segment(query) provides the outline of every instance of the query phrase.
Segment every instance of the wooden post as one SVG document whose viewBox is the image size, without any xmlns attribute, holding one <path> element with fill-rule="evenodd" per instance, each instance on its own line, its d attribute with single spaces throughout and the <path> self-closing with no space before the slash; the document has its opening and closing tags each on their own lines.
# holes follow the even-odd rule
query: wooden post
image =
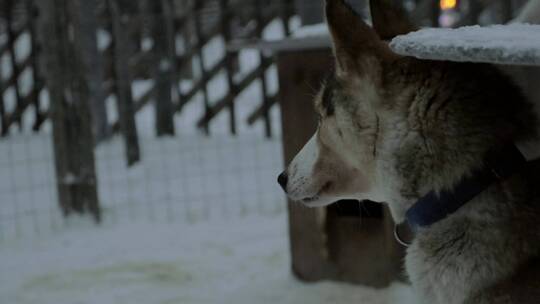
<svg viewBox="0 0 540 304">
<path fill-rule="evenodd" d="M 40 110 L 40 93 L 44 86 L 44 81 L 41 74 L 41 69 L 39 65 L 39 58 L 41 51 L 39 43 L 37 41 L 37 32 L 36 21 L 39 15 L 38 10 L 34 3 L 34 0 L 25 0 L 28 17 L 28 26 L 30 34 L 31 44 L 31 54 L 30 52 L 32 70 L 33 86 L 29 96 L 32 100 L 36 117 L 32 129 L 37 132 L 46 118 L 46 115 Z"/>
<path fill-rule="evenodd" d="M 94 135 L 97 142 L 107 139 L 111 134 L 105 102 L 105 93 L 103 89 L 104 75 L 103 61 L 101 55 L 98 50 L 97 39 L 97 18 L 98 0 L 76 0 L 72 2 L 74 15 L 73 22 L 75 44 L 81 45 L 82 57 L 86 69 L 83 71 L 86 75 L 90 96 L 90 103 L 92 112 L 93 130 Z"/>
<path fill-rule="evenodd" d="M 265 134 L 268 139 L 272 136 L 272 130 L 271 119 L 269 113 L 270 105 L 270 100 L 267 89 L 266 73 L 266 69 L 262 69 L 259 79 L 261 88 L 261 92 L 263 104 L 263 113 L 265 128 Z M 257 35 L 260 39 L 264 38 L 262 36 L 264 28 L 263 18 L 263 8 L 261 0 L 256 0 L 255 5 L 255 12 L 257 24 Z M 259 61 L 261 66 L 265 66 L 267 62 L 271 60 L 264 55 L 262 51 L 259 51 Z"/>
<path fill-rule="evenodd" d="M 130 36 L 130 14 L 133 14 L 136 9 L 136 2 L 129 0 L 109 0 L 109 7 L 111 11 L 111 15 L 113 31 L 114 43 L 113 51 L 114 55 L 114 70 L 115 74 L 117 107 L 119 115 L 119 124 L 121 133 L 124 137 L 126 154 L 127 165 L 131 166 L 140 160 L 140 151 L 135 120 L 135 111 L 131 87 L 131 77 L 129 67 L 129 55 L 133 53 L 133 46 L 131 45 L 133 41 Z"/>
<path fill-rule="evenodd" d="M 155 99 L 155 119 L 157 136 L 170 135 L 174 135 L 174 111 L 172 101 L 172 87 L 174 84 L 175 55 L 174 44 L 174 34 L 171 22 L 172 22 L 171 9 L 166 0 L 149 0 L 148 4 L 151 17 L 150 21 L 151 32 L 154 39 L 153 54 L 154 58 L 153 62 L 155 67 L 154 74 L 156 96 Z"/>
<path fill-rule="evenodd" d="M 16 110 L 13 111 L 16 117 L 13 117 L 13 121 L 16 122 L 20 129 L 22 129 L 21 120 L 20 114 L 18 110 L 22 108 L 22 98 L 20 90 L 19 81 L 20 70 L 16 60 L 15 43 L 17 39 L 12 19 L 13 15 L 14 0 L 4 0 L 4 8 L 6 15 L 6 25 L 8 42 L 8 50 L 10 58 L 12 77 L 15 75 L 13 81 L 16 100 Z"/>
<path fill-rule="evenodd" d="M 210 113 L 210 107 L 209 94 L 208 96 L 205 62 L 203 52 L 204 42 L 204 34 L 202 30 L 201 16 L 204 5 L 203 1 L 195 1 L 193 10 L 195 35 L 197 36 L 197 46 L 196 44 L 199 66 L 201 76 L 202 86 L 201 90 L 202 90 L 204 106 L 205 117 L 209 117 Z M 210 134 L 209 125 L 208 121 L 203 122 L 203 128 L 204 132 L 208 135 Z"/>
<path fill-rule="evenodd" d="M 378 287 L 386 286 L 393 281 L 400 278 L 403 251 L 393 239 L 393 226 L 390 214 L 386 210 L 375 217 L 344 217 L 339 215 L 335 208 L 307 208 L 297 203 L 289 202 L 288 209 L 293 273 L 299 278 L 306 281 L 313 281 L 328 279 L 358 283 Z M 280 99 L 282 118 L 283 144 L 285 163 L 289 163 L 312 135 L 316 128 L 316 116 L 313 110 L 312 89 L 319 86 L 324 76 L 332 70 L 333 60 L 329 49 L 297 50 L 290 49 L 286 51 L 278 51 L 277 60 L 280 88 Z"/>
<path fill-rule="evenodd" d="M 230 41 L 232 37 L 231 32 L 231 26 L 230 22 L 231 18 L 231 14 L 228 0 L 220 0 L 219 5 L 220 3 L 221 19 L 221 24 L 222 34 L 226 43 Z M 235 54 L 228 50 L 226 50 L 225 59 L 225 68 L 228 86 L 229 90 L 228 94 L 235 96 L 237 95 L 237 87 L 235 83 L 233 78 L 235 69 L 234 62 Z M 230 126 L 230 130 L 232 134 L 236 134 L 236 120 L 235 103 L 231 102 L 228 107 L 229 111 Z"/>
<path fill-rule="evenodd" d="M 83 71 L 87 68 L 81 57 L 83 53 L 70 34 L 69 30 L 71 26 L 69 20 L 75 16 L 69 8 L 69 0 L 39 0 L 42 14 L 41 23 L 41 41 L 44 48 L 46 80 L 51 99 L 50 115 L 52 120 L 55 162 L 59 202 L 65 216 L 75 213 L 91 213 L 96 221 L 100 221 L 100 211 L 97 195 L 97 185 L 94 160 L 94 143 L 92 133 L 89 103 L 89 91 Z"/>
</svg>

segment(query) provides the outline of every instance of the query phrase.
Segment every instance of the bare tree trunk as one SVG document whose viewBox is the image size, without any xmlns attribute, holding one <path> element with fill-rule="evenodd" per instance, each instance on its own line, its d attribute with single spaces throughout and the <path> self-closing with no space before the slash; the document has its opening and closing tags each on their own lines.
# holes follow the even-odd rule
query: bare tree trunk
<svg viewBox="0 0 540 304">
<path fill-rule="evenodd" d="M 96 221 L 100 221 L 101 215 L 97 195 L 97 185 L 94 158 L 94 143 L 92 133 L 89 103 L 89 91 L 83 71 L 87 68 L 82 59 L 83 52 L 80 47 L 71 39 L 69 17 L 74 17 L 69 7 L 70 0 L 39 0 L 42 16 L 41 32 L 42 44 L 44 48 L 46 80 L 51 99 L 51 106 L 50 110 L 53 127 L 54 152 L 59 202 L 65 216 L 75 213 L 83 213 L 90 212 Z"/>
<path fill-rule="evenodd" d="M 116 93 L 120 130 L 125 139 L 127 166 L 131 166 L 140 160 L 140 153 L 135 120 L 135 111 L 133 98 L 131 88 L 131 76 L 129 70 L 129 58 L 133 51 L 134 47 L 132 45 L 133 39 L 130 38 L 130 16 L 136 9 L 136 2 L 128 0 L 109 0 L 112 18 L 114 38 L 114 65 L 117 95 Z"/>
<path fill-rule="evenodd" d="M 88 84 L 90 95 L 90 103 L 92 112 L 93 126 L 93 131 L 97 142 L 107 139 L 111 134 L 111 129 L 109 125 L 105 101 L 105 94 L 103 89 L 104 75 L 103 60 L 98 50 L 97 41 L 97 12 L 98 0 L 77 0 L 72 1 L 74 17 L 73 21 L 75 33 L 74 32 L 75 43 L 80 46 L 82 53 L 82 58 L 84 61 L 86 69 L 84 71 Z"/>
</svg>

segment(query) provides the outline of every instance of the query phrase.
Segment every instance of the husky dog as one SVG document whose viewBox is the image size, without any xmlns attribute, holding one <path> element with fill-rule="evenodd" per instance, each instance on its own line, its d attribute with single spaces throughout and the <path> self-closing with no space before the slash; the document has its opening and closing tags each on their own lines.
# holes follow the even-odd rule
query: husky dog
<svg viewBox="0 0 540 304">
<path fill-rule="evenodd" d="M 326 18 L 332 39 L 335 58 L 335 73 L 327 79 L 314 102 L 320 121 L 317 131 L 278 179 L 290 199 L 312 207 L 324 206 L 341 199 L 369 200 L 387 203 L 395 222 L 413 221 L 408 216 L 411 209 L 421 203 L 424 208 L 431 208 L 444 215 L 430 221 L 430 213 L 417 215 L 421 220 L 427 217 L 428 223 L 417 224 L 415 237 L 407 252 L 405 267 L 411 282 L 423 302 L 431 304 L 464 303 L 540 303 L 540 185 L 540 162 L 513 161 L 517 152 L 509 148 L 536 138 L 536 117 L 520 91 L 509 79 L 490 65 L 421 60 L 396 55 L 381 38 L 404 33 L 403 27 L 379 29 L 381 20 L 374 20 L 375 30 L 369 26 L 342 0 L 326 0 Z M 479 187 L 475 182 L 485 177 L 490 182 Z M 374 11 L 373 16 L 397 16 Z M 445 203 L 465 197 L 448 208 Z M 384 0 L 372 0 L 372 9 L 379 4 Z"/>
</svg>

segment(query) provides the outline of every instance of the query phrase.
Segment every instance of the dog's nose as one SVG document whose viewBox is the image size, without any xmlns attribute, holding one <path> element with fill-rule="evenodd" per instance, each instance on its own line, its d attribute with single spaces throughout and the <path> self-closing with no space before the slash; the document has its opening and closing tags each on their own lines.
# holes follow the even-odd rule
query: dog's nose
<svg viewBox="0 0 540 304">
<path fill-rule="evenodd" d="M 288 176 L 286 172 L 284 172 L 279 175 L 277 180 L 278 182 L 281 186 L 286 193 L 287 191 Z"/>
</svg>

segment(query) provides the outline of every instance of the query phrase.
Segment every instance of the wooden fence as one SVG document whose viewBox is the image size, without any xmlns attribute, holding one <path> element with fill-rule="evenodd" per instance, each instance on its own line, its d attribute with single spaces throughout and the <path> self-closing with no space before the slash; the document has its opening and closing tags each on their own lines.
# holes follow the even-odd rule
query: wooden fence
<svg viewBox="0 0 540 304">
<path fill-rule="evenodd" d="M 92 77 L 92 111 L 94 122 L 94 133 L 98 141 L 107 138 L 112 131 L 126 133 L 129 122 L 118 121 L 109 126 L 103 103 L 108 96 L 113 95 L 122 100 L 119 104 L 131 103 L 133 108 L 120 111 L 137 112 L 150 102 L 157 101 L 156 131 L 158 135 L 173 134 L 172 114 L 180 111 L 201 92 L 205 103 L 205 113 L 198 121 L 198 126 L 210 134 L 209 124 L 222 110 L 230 113 L 230 133 L 236 134 L 235 97 L 255 81 L 261 80 L 262 99 L 259 107 L 249 117 L 250 125 L 261 119 L 265 121 L 266 136 L 271 136 L 271 122 L 267 113 L 277 99 L 266 92 L 265 72 L 273 62 L 261 53 L 259 66 L 249 73 L 239 78 L 235 70 L 237 52 L 232 51 L 208 69 L 202 54 L 203 49 L 213 38 L 222 37 L 226 44 L 232 40 L 259 38 L 267 25 L 277 19 L 281 19 L 288 34 L 288 22 L 293 13 L 293 1 L 231 0 L 181 1 L 166 0 L 162 1 L 94 0 L 80 3 L 86 11 L 96 10 L 96 15 L 81 21 L 82 30 L 103 30 L 112 37 L 111 42 L 95 56 L 91 51 L 85 51 L 85 57 L 90 59 L 94 72 Z M 21 127 L 21 115 L 31 108 L 35 113 L 33 129 L 39 130 L 48 116 L 48 108 L 40 103 L 40 94 L 45 87 L 40 63 L 41 51 L 36 32 L 37 18 L 41 13 L 37 5 L 41 1 L 31 0 L 5 0 L 0 2 L 2 6 L 2 24 L 0 31 L 7 38 L 0 42 L 0 56 L 8 54 L 10 69 L 14 72 L 6 79 L 1 79 L 1 99 L 9 88 L 15 90 L 16 108 L 7 110 L 2 99 L 0 105 L 1 133 L 4 137 L 13 126 Z M 207 84 L 223 70 L 227 73 L 228 93 L 210 105 Z M 139 79 L 154 79 L 154 86 L 136 101 L 128 92 L 132 81 Z M 179 79 L 189 74 L 194 58 L 202 71 L 200 79 L 195 79 L 191 88 L 184 91 L 177 84 Z M 31 50 L 26 58 L 22 58 L 15 52 L 16 42 L 24 35 L 29 35 L 31 42 Z M 27 68 L 33 75 L 32 89 L 24 95 L 21 91 L 20 76 Z M 146 38 L 153 39 L 153 48 L 143 50 L 141 41 Z M 96 38 L 87 37 L 87 46 L 97 49 Z M 184 43 L 183 50 L 178 50 L 176 43 L 179 38 Z M 70 22 L 78 22 L 79 18 L 75 15 Z M 246 24 L 255 21 L 257 25 Z"/>
<path fill-rule="evenodd" d="M 213 38 L 221 38 L 227 46 L 231 41 L 258 39 L 262 37 L 264 29 L 272 22 L 282 22 L 285 36 L 289 34 L 289 21 L 293 14 L 293 1 L 247 0 L 47 0 L 0 0 L 0 53 L 2 76 L 0 80 L 0 134 L 5 137 L 15 130 L 29 127 L 21 121 L 23 116 L 33 118 L 32 130 L 39 131 L 48 119 L 52 122 L 57 185 L 60 206 L 65 214 L 90 212 L 99 222 L 100 212 L 97 200 L 93 149 L 89 148 L 118 132 L 124 138 L 127 164 L 132 165 L 141 160 L 135 114 L 153 101 L 155 110 L 156 136 L 175 135 L 173 116 L 202 95 L 204 113 L 197 119 L 197 126 L 207 134 L 211 133 L 210 122 L 223 112 L 228 112 L 230 134 L 237 134 L 236 97 L 256 81 L 260 83 L 261 99 L 259 105 L 248 118 L 249 125 L 263 119 L 266 136 L 272 137 L 272 126 L 269 111 L 276 102 L 276 97 L 268 92 L 266 73 L 273 61 L 260 51 L 258 66 L 246 73 L 239 73 L 237 66 L 239 58 L 238 51 L 226 51 L 224 56 L 211 66 L 205 62 L 204 49 Z M 227 92 L 217 100 L 210 100 L 209 84 L 217 75 L 226 74 Z M 137 80 L 153 80 L 151 89 L 137 98 L 132 93 L 132 83 Z M 115 99 L 118 119 L 110 124 L 105 101 L 112 95 Z M 183 89 L 180 84 L 181 79 L 189 79 L 192 84 L 189 89 Z M 195 64 L 200 71 L 197 78 L 192 71 Z M 105 43 L 98 41 L 108 36 Z"/>
</svg>

